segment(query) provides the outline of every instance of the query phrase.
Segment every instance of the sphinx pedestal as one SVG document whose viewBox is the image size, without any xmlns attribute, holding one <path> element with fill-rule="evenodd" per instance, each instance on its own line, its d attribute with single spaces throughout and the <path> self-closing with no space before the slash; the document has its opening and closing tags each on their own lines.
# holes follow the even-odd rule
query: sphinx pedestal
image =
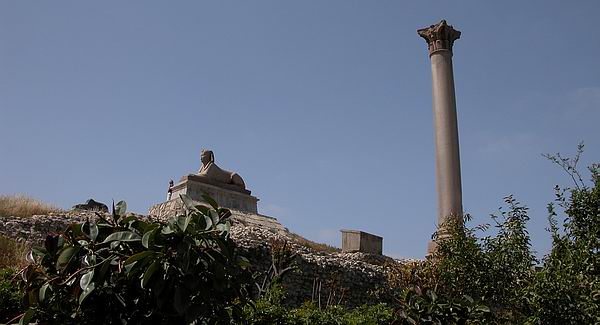
<svg viewBox="0 0 600 325">
<path fill-rule="evenodd" d="M 231 186 L 221 183 L 217 185 L 204 177 L 192 174 L 181 178 L 180 182 L 172 187 L 172 195 L 170 200 L 151 206 L 149 210 L 149 216 L 165 221 L 170 218 L 184 214 L 186 209 L 183 201 L 180 197 L 180 194 L 185 194 L 199 204 L 207 204 L 201 195 L 206 193 L 216 201 L 222 207 L 230 209 L 232 215 L 231 219 L 233 223 L 237 225 L 257 227 L 269 230 L 276 233 L 287 234 L 288 230 L 282 225 L 275 218 L 259 214 L 257 210 L 257 198 L 251 195 L 249 190 L 240 189 L 239 187 Z"/>
<path fill-rule="evenodd" d="M 205 202 L 201 195 L 207 194 L 217 202 L 221 207 L 248 212 L 257 213 L 257 206 L 258 198 L 251 195 L 251 191 L 227 184 L 218 184 L 211 180 L 201 176 L 191 174 L 181 178 L 180 182 L 172 188 L 172 198 L 179 198 L 179 194 L 185 194 L 193 200 L 200 202 Z"/>
</svg>

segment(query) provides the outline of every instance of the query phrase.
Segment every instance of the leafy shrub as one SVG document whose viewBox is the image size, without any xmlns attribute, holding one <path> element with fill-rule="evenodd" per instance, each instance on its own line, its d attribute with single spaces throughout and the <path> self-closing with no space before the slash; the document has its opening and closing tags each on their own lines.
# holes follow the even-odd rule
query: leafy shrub
<svg viewBox="0 0 600 325">
<path fill-rule="evenodd" d="M 349 324 L 364 325 L 369 325 L 388 324 L 392 323 L 395 319 L 393 309 L 385 304 L 380 303 L 373 305 L 363 305 L 356 308 L 347 314 L 346 318 Z"/>
<path fill-rule="evenodd" d="M 43 215 L 56 212 L 61 212 L 61 209 L 25 195 L 0 195 L 0 216 L 8 217 L 12 216 L 25 218 L 34 215 Z"/>
<path fill-rule="evenodd" d="M 9 268 L 5 269 L 0 269 L 0 323 L 8 322 L 11 319 L 15 318 L 22 311 L 21 300 L 22 293 L 19 288 L 17 281 L 15 280 L 16 272 L 12 269 Z"/>
<path fill-rule="evenodd" d="M 334 305 L 328 306 L 325 308 L 320 308 L 313 302 L 307 302 L 298 308 L 287 308 L 279 304 L 259 299 L 252 308 L 246 307 L 245 324 L 258 325 L 269 325 L 273 324 L 284 325 L 301 325 L 310 324 L 337 325 L 341 324 L 362 325 L 367 325 L 390 324 L 394 319 L 393 309 L 384 304 L 370 305 L 363 305 L 358 307 L 353 310 L 347 310 L 344 306 Z"/>
<path fill-rule="evenodd" d="M 489 317 L 490 309 L 486 306 L 480 303 L 475 302 L 472 298 L 467 295 L 461 297 L 453 298 L 444 295 L 438 296 L 435 289 L 430 289 L 423 293 L 419 287 L 405 289 L 401 297 L 402 306 L 396 312 L 400 319 L 400 324 L 485 324 L 489 323 Z"/>
<path fill-rule="evenodd" d="M 99 215 L 101 221 L 70 225 L 64 234 L 48 236 L 44 248 L 34 248 L 31 255 L 32 263 L 23 273 L 26 302 L 29 308 L 22 320 L 36 319 L 41 322 L 68 324 L 136 324 L 140 323 L 189 324 L 195 321 L 215 323 L 240 319 L 246 299 L 245 284 L 250 283 L 250 276 L 245 259 L 237 255 L 234 244 L 229 237 L 229 211 L 218 207 L 212 199 L 204 197 L 211 204 L 211 208 L 194 204 L 189 198 L 181 196 L 188 208 L 186 214 L 172 219 L 167 223 L 140 220 L 133 216 L 125 217 L 126 203 L 120 202 L 113 209 L 112 219 L 106 220 Z"/>
<path fill-rule="evenodd" d="M 469 220 L 468 214 L 464 219 L 450 217 L 435 235 L 438 240 L 438 250 L 431 259 L 415 268 L 408 278 L 412 281 L 412 289 L 408 289 L 399 299 L 402 305 L 398 312 L 402 319 L 421 323 L 436 319 L 444 323 L 481 321 L 487 318 L 486 323 L 533 324 L 600 324 L 600 167 L 596 164 L 590 166 L 593 186 L 587 186 L 576 168 L 584 145 L 579 145 L 576 157 L 572 159 L 554 155 L 545 156 L 561 166 L 574 181 L 575 189 L 556 188 L 556 204 L 564 211 L 565 221 L 559 226 L 555 204 L 549 204 L 550 231 L 553 241 L 552 251 L 543 259 L 543 265 L 535 268 L 536 260 L 532 252 L 526 225 L 529 219 L 528 210 L 511 196 L 504 198 L 508 208 L 497 216 L 492 216 L 497 232 L 494 236 L 478 237 L 475 232 L 488 229 L 488 225 L 471 228 L 465 226 Z M 451 308 L 464 311 L 465 301 L 481 306 L 489 306 L 490 312 L 473 317 L 459 313 L 447 319 L 447 306 L 457 304 L 457 298 L 459 304 Z M 419 285 L 425 294 L 419 292 Z"/>
<path fill-rule="evenodd" d="M 589 167 L 592 182 L 591 186 L 586 185 L 577 169 L 577 164 L 583 148 L 581 143 L 575 158 L 563 158 L 558 154 L 545 156 L 561 166 L 573 180 L 575 185 L 574 189 L 556 187 L 556 204 L 564 211 L 565 219 L 560 228 L 557 219 L 558 213 L 553 203 L 548 206 L 550 226 L 553 243 L 551 253 L 545 257 L 543 268 L 535 275 L 535 279 L 527 289 L 527 298 L 532 312 L 528 320 L 531 324 L 600 324 L 600 167 L 597 163 Z"/>
<path fill-rule="evenodd" d="M 433 319 L 441 319 L 443 324 L 469 320 L 473 321 L 489 314 L 484 312 L 473 316 L 474 311 L 481 312 L 483 307 L 489 308 L 496 322 L 520 323 L 525 320 L 528 310 L 528 305 L 524 298 L 527 285 L 532 281 L 534 273 L 535 258 L 531 250 L 531 246 L 526 224 L 529 219 L 528 209 L 515 200 L 511 195 L 504 199 L 508 207 L 507 211 L 501 210 L 500 216 L 492 216 L 497 231 L 494 236 L 478 237 L 476 232 L 488 230 L 489 226 L 485 225 L 471 228 L 467 226 L 471 216 L 467 215 L 463 218 L 449 217 L 434 236 L 438 243 L 438 249 L 419 271 L 424 274 L 416 277 L 425 294 L 412 295 L 405 292 L 401 299 L 402 304 L 410 310 L 417 309 L 414 316 L 427 319 L 422 310 L 436 311 L 430 315 Z M 417 299 L 418 305 L 405 299 Z M 423 310 L 415 307 L 425 305 L 429 306 Z M 418 286 L 414 291 L 419 292 Z"/>
</svg>

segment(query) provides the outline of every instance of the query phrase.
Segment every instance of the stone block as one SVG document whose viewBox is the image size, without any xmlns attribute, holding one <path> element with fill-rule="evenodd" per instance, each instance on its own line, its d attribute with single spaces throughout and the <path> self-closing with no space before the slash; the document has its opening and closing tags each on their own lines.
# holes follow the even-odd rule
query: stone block
<svg viewBox="0 0 600 325">
<path fill-rule="evenodd" d="M 383 238 L 379 236 L 356 230 L 341 230 L 342 234 L 342 252 L 361 252 L 382 255 Z"/>
<path fill-rule="evenodd" d="M 233 187 L 229 187 L 225 188 L 226 184 L 218 184 L 219 186 L 211 183 L 210 180 L 194 175 L 189 175 L 182 178 L 179 183 L 172 187 L 172 199 L 179 198 L 179 194 L 185 194 L 195 201 L 204 202 L 202 195 L 206 193 L 218 203 L 221 207 L 254 213 L 257 213 L 257 206 L 258 198 L 250 195 L 250 191 L 243 189 L 237 189 Z"/>
</svg>

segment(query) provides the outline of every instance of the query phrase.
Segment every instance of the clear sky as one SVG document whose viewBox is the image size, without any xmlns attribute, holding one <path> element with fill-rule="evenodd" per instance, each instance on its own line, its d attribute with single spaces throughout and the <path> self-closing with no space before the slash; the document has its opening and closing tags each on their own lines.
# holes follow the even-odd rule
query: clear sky
<svg viewBox="0 0 600 325">
<path fill-rule="evenodd" d="M 496 212 L 504 196 L 513 193 L 531 212 L 530 230 L 535 250 L 542 254 L 550 249 L 545 205 L 553 199 L 553 185 L 570 185 L 568 177 L 540 155 L 549 152 L 572 154 L 580 141 L 587 143 L 582 167 L 600 160 L 600 38 L 598 30 L 599 1 L 306 1 L 143 1 L 0 1 L 0 194 L 24 193 L 65 208 L 92 198 L 111 204 L 110 200 L 126 200 L 131 210 L 145 214 L 149 206 L 164 199 L 168 181 L 198 171 L 200 149 L 212 149 L 221 168 L 237 171 L 259 200 L 259 212 L 276 217 L 291 230 L 313 240 L 340 246 L 342 228 L 364 230 L 384 237 L 384 253 L 397 257 L 422 257 L 435 226 L 436 212 L 430 66 L 425 42 L 415 30 L 445 19 L 463 33 L 453 50 L 462 165 L 464 209 L 474 216 L 474 224 L 489 222 L 488 214 Z"/>
</svg>

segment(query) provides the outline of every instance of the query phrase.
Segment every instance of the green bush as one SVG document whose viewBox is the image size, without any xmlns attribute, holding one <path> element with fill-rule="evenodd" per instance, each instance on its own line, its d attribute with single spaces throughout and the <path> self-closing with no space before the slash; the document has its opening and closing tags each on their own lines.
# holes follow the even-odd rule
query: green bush
<svg viewBox="0 0 600 325">
<path fill-rule="evenodd" d="M 47 237 L 44 248 L 34 248 L 32 252 L 32 264 L 23 273 L 26 302 L 29 308 L 23 319 L 24 323 L 31 319 L 54 324 L 189 324 L 194 322 L 227 323 L 242 318 L 242 308 L 246 302 L 246 284 L 250 283 L 251 275 L 246 269 L 248 262 L 236 253 L 234 244 L 229 237 L 229 211 L 218 207 L 212 199 L 204 197 L 213 207 L 195 206 L 189 198 L 181 196 L 188 208 L 187 214 L 172 219 L 168 223 L 144 221 L 125 214 L 126 205 L 123 201 L 113 208 L 112 219 L 71 225 L 64 234 Z"/>
<path fill-rule="evenodd" d="M 424 294 L 419 287 L 405 289 L 400 299 L 402 304 L 397 313 L 402 324 L 487 324 L 491 321 L 489 308 L 481 303 L 476 302 L 470 297 L 466 295 L 459 297 L 438 296 L 435 289 L 427 290 Z"/>
<path fill-rule="evenodd" d="M 511 195 L 504 199 L 508 207 L 507 211 L 501 211 L 500 216 L 492 216 L 497 231 L 495 235 L 479 238 L 476 233 L 490 227 L 486 225 L 472 228 L 466 226 L 471 217 L 467 215 L 462 219 L 450 217 L 445 224 L 441 225 L 438 236 L 438 250 L 423 269 L 428 275 L 422 277 L 427 280 L 422 284 L 425 292 L 432 292 L 445 304 L 450 303 L 468 306 L 471 299 L 477 305 L 486 305 L 493 313 L 493 318 L 499 322 L 520 323 L 526 316 L 528 308 L 524 299 L 525 289 L 532 279 L 534 274 L 535 257 L 532 252 L 526 224 L 529 219 L 526 208 L 516 201 Z"/>
<path fill-rule="evenodd" d="M 468 215 L 463 219 L 452 217 L 442 226 L 436 235 L 438 240 L 438 250 L 432 258 L 417 268 L 411 276 L 413 287 L 406 290 L 400 298 L 402 306 L 397 312 L 404 321 L 423 323 L 438 320 L 442 323 L 478 322 L 508 324 L 600 324 L 600 168 L 597 163 L 590 167 L 592 186 L 587 186 L 576 167 L 584 145 L 579 145 L 575 158 L 564 158 L 558 154 L 545 156 L 561 166 L 573 180 L 575 185 L 573 189 L 556 187 L 556 203 L 549 205 L 550 232 L 553 240 L 552 250 L 543 260 L 543 264 L 536 267 L 537 262 L 532 252 L 526 225 L 529 219 L 528 210 L 511 196 L 504 198 L 508 208 L 497 216 L 492 216 L 497 233 L 493 236 L 477 237 L 477 231 L 486 230 L 488 225 L 471 228 L 465 225 L 470 220 Z M 564 222 L 559 225 L 556 204 L 564 213 Z M 454 312 L 448 317 L 448 308 L 453 305 Z M 477 312 L 464 314 L 464 310 Z M 490 313 L 486 312 L 485 306 L 489 307 Z"/>
<path fill-rule="evenodd" d="M 298 308 L 286 308 L 280 304 L 272 303 L 262 300 L 258 300 L 253 307 L 246 307 L 245 324 L 254 325 L 269 325 L 273 324 L 282 325 L 307 325 L 311 324 L 334 325 L 346 324 L 353 325 L 367 325 L 390 324 L 395 318 L 392 308 L 384 304 L 370 305 L 363 305 L 358 307 L 353 310 L 349 310 L 342 306 L 334 305 L 323 308 L 319 308 L 314 302 L 307 302 Z"/>
<path fill-rule="evenodd" d="M 0 269 L 0 323 L 4 323 L 14 318 L 24 311 L 21 305 L 21 301 L 22 293 L 16 280 L 15 279 L 16 273 L 13 269 L 7 268 L 5 269 Z"/>
<path fill-rule="evenodd" d="M 564 211 L 565 219 L 560 227 L 557 219 L 558 215 L 554 203 L 548 206 L 549 213 L 550 229 L 553 241 L 551 253 L 544 260 L 543 268 L 535 275 L 535 279 L 527 289 L 527 297 L 531 310 L 531 314 L 528 320 L 530 324 L 600 324 L 600 165 L 594 164 L 590 168 L 592 182 L 591 186 L 586 185 L 576 168 L 583 146 L 580 145 L 577 156 L 572 159 L 548 155 L 547 157 L 562 167 L 573 178 L 575 189 L 563 189 L 556 187 L 556 204 Z"/>
</svg>

